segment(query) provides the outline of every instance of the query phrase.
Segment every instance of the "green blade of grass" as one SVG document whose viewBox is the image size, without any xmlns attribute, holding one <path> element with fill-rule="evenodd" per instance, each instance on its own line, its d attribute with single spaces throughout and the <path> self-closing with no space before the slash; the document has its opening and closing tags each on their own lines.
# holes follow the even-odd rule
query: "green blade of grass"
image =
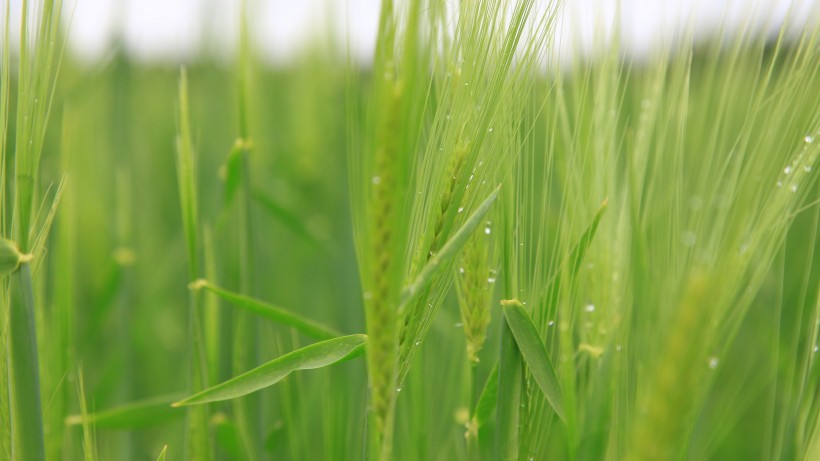
<svg viewBox="0 0 820 461">
<path fill-rule="evenodd" d="M 568 263 L 570 266 L 569 279 L 574 280 L 580 269 L 582 262 L 591 243 L 594 238 L 601 220 L 608 206 L 608 199 L 605 199 L 594 216 L 591 222 L 571 251 L 569 257 L 564 261 L 564 265 Z M 546 291 L 548 302 L 547 310 L 551 311 L 555 308 L 560 292 L 562 276 L 562 270 L 560 266 L 548 284 Z"/>
<path fill-rule="evenodd" d="M 608 206 L 608 199 L 605 199 L 595 214 L 592 221 L 583 234 L 580 239 L 571 252 L 568 260 L 572 266 L 571 267 L 571 274 L 573 278 L 578 272 L 584 257 L 597 231 L 600 222 Z"/>
<path fill-rule="evenodd" d="M 25 263 L 11 276 L 11 301 L 8 316 L 8 367 L 12 436 L 12 460 L 36 461 L 45 459 L 43 425 L 40 395 L 40 384 L 35 319 L 35 312 L 30 263 Z"/>
<path fill-rule="evenodd" d="M 544 396 L 560 418 L 565 421 L 561 388 L 553 365 L 546 348 L 541 340 L 537 330 L 529 315 L 520 303 L 516 301 L 508 301 L 503 303 L 504 314 L 517 345 L 526 364 Z"/>
<path fill-rule="evenodd" d="M 221 450 L 228 454 L 229 459 L 235 460 L 252 459 L 245 451 L 245 447 L 242 442 L 240 434 L 236 424 L 232 421 L 223 413 L 217 413 L 212 417 L 211 422 L 214 428 L 214 432 L 216 444 Z"/>
<path fill-rule="evenodd" d="M 473 423 L 475 431 L 478 431 L 489 419 L 496 406 L 498 397 L 498 364 L 495 364 L 492 369 L 486 381 L 477 403 L 475 413 L 473 417 Z"/>
<path fill-rule="evenodd" d="M 246 148 L 244 139 L 237 139 L 232 146 L 224 166 L 224 192 L 223 199 L 225 208 L 229 207 L 232 202 L 237 190 L 241 183 L 242 165 L 242 156 L 243 152 Z"/>
<path fill-rule="evenodd" d="M 240 308 L 283 325 L 289 326 L 310 337 L 320 340 L 325 340 L 341 336 L 341 333 L 330 327 L 321 324 L 312 320 L 271 304 L 223 289 L 205 280 L 200 280 L 190 285 L 195 289 L 202 288 L 214 294 Z"/>
<path fill-rule="evenodd" d="M 325 244 L 308 229 L 303 220 L 293 212 L 280 204 L 273 198 L 260 189 L 257 188 L 252 191 L 252 198 L 266 211 L 280 223 L 294 234 L 302 238 L 316 248 L 326 253 L 330 252 Z"/>
<path fill-rule="evenodd" d="M 165 445 L 161 451 L 157 459 L 157 461 L 165 461 L 166 459 L 166 454 L 168 446 L 169 445 Z"/>
<path fill-rule="evenodd" d="M 444 268 L 446 263 L 456 256 L 469 239 L 473 232 L 489 211 L 491 206 L 497 198 L 501 186 L 499 185 L 476 209 L 442 247 L 427 263 L 410 285 L 403 289 L 400 306 L 403 307 L 419 293 L 433 282 L 435 276 Z"/>
<path fill-rule="evenodd" d="M 246 395 L 277 383 L 294 371 L 320 368 L 362 355 L 367 339 L 366 335 L 357 334 L 337 338 L 313 344 L 289 353 L 236 377 L 173 404 L 173 406 L 193 405 L 232 399 Z"/>
<path fill-rule="evenodd" d="M 496 459 L 510 460 L 510 461 L 519 459 L 519 443 L 521 404 L 522 398 L 521 394 L 523 377 L 523 365 L 520 352 L 509 326 L 509 321 L 505 318 L 502 325 L 501 352 L 499 359 L 499 375 L 497 404 L 498 408 L 497 414 L 498 440 Z"/>
<path fill-rule="evenodd" d="M 126 430 L 156 426 L 171 420 L 185 416 L 185 411 L 180 409 L 171 407 L 171 404 L 179 399 L 182 395 L 176 394 L 168 396 L 160 396 L 130 403 L 117 407 L 95 413 L 72 415 L 68 416 L 65 420 L 66 425 L 91 424 L 98 428 Z"/>
</svg>

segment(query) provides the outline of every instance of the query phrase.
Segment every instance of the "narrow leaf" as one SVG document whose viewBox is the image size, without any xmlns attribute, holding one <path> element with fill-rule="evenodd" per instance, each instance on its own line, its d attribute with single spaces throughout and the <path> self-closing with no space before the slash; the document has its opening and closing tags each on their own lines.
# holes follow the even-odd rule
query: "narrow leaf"
<svg viewBox="0 0 820 461">
<path fill-rule="evenodd" d="M 476 430 L 480 429 L 489 419 L 496 406 L 498 395 L 498 363 L 493 367 L 486 381 L 483 389 L 478 401 L 473 419 L 473 423 Z"/>
<path fill-rule="evenodd" d="M 568 263 L 571 265 L 569 275 L 570 280 L 574 280 L 579 271 L 582 261 L 596 233 L 600 222 L 608 205 L 608 199 L 605 199 L 594 216 L 591 222 L 571 251 L 569 256 L 558 269 L 548 283 L 546 291 L 548 309 L 551 310 L 557 303 L 560 291 L 562 280 L 562 268 Z"/>
<path fill-rule="evenodd" d="M 169 445 L 165 445 L 159 455 L 157 459 L 157 461 L 165 461 L 166 459 L 166 454 L 168 446 Z"/>
<path fill-rule="evenodd" d="M 237 139 L 232 147 L 222 171 L 224 175 L 224 206 L 227 207 L 232 203 L 233 198 L 240 183 L 241 179 L 242 154 L 245 144 L 243 140 Z"/>
<path fill-rule="evenodd" d="M 541 339 L 536 328 L 527 312 L 517 300 L 503 302 L 505 317 L 525 362 L 546 399 L 561 419 L 565 421 L 561 388 L 553 365 L 546 348 Z"/>
<path fill-rule="evenodd" d="M 444 268 L 445 264 L 458 254 L 470 237 L 475 229 L 487 214 L 491 206 L 497 197 L 501 186 L 499 185 L 477 208 L 432 258 L 427 263 L 411 284 L 403 289 L 400 307 L 404 306 L 416 295 L 433 282 L 434 276 Z"/>
<path fill-rule="evenodd" d="M 240 308 L 278 323 L 292 327 L 305 335 L 316 339 L 324 340 L 338 337 L 342 334 L 332 328 L 274 305 L 223 289 L 205 280 L 199 280 L 190 285 L 194 289 L 204 289 L 214 294 Z"/>
<path fill-rule="evenodd" d="M 91 424 L 98 428 L 126 430 L 156 426 L 173 419 L 185 416 L 185 411 L 169 406 L 180 398 L 179 394 L 167 396 L 160 396 L 130 403 L 104 411 L 82 415 L 69 415 L 64 422 L 69 426 L 83 424 Z"/>
<path fill-rule="evenodd" d="M 367 339 L 366 335 L 358 334 L 335 338 L 310 345 L 282 356 L 256 368 L 222 383 L 173 404 L 173 406 L 191 405 L 232 399 L 246 395 L 277 383 L 294 371 L 321 368 L 359 356 L 363 353 Z"/>
<path fill-rule="evenodd" d="M 594 216 L 592 221 L 581 237 L 579 241 L 570 254 L 569 260 L 572 265 L 572 271 L 571 273 L 573 276 L 578 273 L 583 259 L 597 231 L 598 226 L 608 205 L 608 199 L 605 199 Z"/>
<path fill-rule="evenodd" d="M 317 236 L 309 230 L 304 221 L 300 216 L 278 203 L 271 197 L 263 191 L 259 189 L 254 189 L 252 195 L 253 199 L 266 211 L 281 224 L 295 235 L 300 237 L 318 249 L 326 253 L 330 252 Z"/>
</svg>

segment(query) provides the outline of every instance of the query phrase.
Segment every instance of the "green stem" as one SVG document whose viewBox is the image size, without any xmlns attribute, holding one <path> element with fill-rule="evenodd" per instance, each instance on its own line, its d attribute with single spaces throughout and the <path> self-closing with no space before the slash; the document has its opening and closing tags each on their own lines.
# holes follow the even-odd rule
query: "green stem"
<svg viewBox="0 0 820 461">
<path fill-rule="evenodd" d="M 468 360 L 469 373 L 467 375 L 468 383 L 467 390 L 469 410 L 468 416 L 466 437 L 468 460 L 478 460 L 480 456 L 479 453 L 478 431 L 472 432 L 472 425 L 476 414 L 476 410 L 479 396 L 477 382 L 477 363 Z"/>
<path fill-rule="evenodd" d="M 11 277 L 11 301 L 9 315 L 8 345 L 10 406 L 12 426 L 12 461 L 39 461 L 45 458 L 41 403 L 33 289 L 30 264 L 25 261 Z"/>
</svg>

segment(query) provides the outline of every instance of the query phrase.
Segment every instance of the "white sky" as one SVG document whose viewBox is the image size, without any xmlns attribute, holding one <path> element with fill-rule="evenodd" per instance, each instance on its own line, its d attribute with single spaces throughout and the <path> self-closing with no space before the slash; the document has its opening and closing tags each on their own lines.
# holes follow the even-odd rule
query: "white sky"
<svg viewBox="0 0 820 461">
<path fill-rule="evenodd" d="M 139 60 L 170 62 L 189 59 L 208 49 L 226 57 L 236 43 L 238 0 L 63 0 L 68 13 L 74 12 L 70 33 L 69 49 L 74 55 L 92 62 L 109 52 L 120 29 L 128 51 Z M 751 24 L 758 32 L 777 31 L 787 15 L 795 30 L 807 22 L 817 24 L 820 19 L 820 0 L 565 0 L 558 43 L 565 49 L 578 40 L 586 50 L 592 48 L 594 32 L 610 28 L 620 4 L 619 19 L 625 45 L 634 53 L 639 55 L 671 39 L 686 26 L 693 24 L 698 34 L 712 33 L 723 23 L 733 30 Z M 375 38 L 380 0 L 250 0 L 252 36 L 258 49 L 273 62 L 285 62 L 298 53 L 312 38 L 329 37 L 340 47 L 348 40 L 353 55 L 364 62 L 371 55 Z M 13 17 L 22 0 L 11 0 Z"/>
</svg>

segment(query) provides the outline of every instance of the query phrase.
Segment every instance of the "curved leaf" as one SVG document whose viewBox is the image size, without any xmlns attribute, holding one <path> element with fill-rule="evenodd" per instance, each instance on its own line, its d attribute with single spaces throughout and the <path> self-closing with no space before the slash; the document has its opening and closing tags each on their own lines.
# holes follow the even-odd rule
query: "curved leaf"
<svg viewBox="0 0 820 461">
<path fill-rule="evenodd" d="M 281 324 L 292 327 L 305 335 L 316 339 L 323 340 L 339 337 L 341 333 L 334 329 L 282 308 L 236 293 L 221 288 L 205 280 L 199 280 L 190 285 L 194 289 L 203 288 L 238 307 Z"/>
<path fill-rule="evenodd" d="M 363 353 L 367 339 L 366 335 L 359 334 L 340 337 L 317 343 L 289 353 L 256 368 L 215 386 L 204 390 L 192 396 L 173 404 L 174 407 L 227 400 L 243 396 L 277 383 L 294 371 L 320 368 L 359 356 Z"/>
<path fill-rule="evenodd" d="M 69 415 L 64 422 L 68 425 L 91 424 L 97 428 L 130 430 L 137 428 L 152 427 L 186 414 L 183 410 L 170 407 L 170 405 L 181 397 L 178 393 L 173 395 L 160 396 L 133 402 L 124 405 L 99 412 L 82 415 Z"/>
<path fill-rule="evenodd" d="M 503 303 L 504 314 L 510 329 L 520 350 L 521 354 L 531 373 L 546 399 L 561 419 L 565 421 L 562 393 L 556 373 L 546 348 L 540 337 L 536 328 L 529 315 L 520 303 L 516 301 L 508 301 Z"/>
</svg>

